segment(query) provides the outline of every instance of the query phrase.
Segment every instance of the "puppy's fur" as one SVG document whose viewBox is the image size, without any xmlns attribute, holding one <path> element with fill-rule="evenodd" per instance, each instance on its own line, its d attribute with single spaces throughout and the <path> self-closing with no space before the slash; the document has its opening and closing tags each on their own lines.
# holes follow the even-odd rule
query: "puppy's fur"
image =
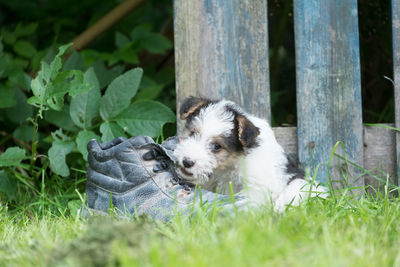
<svg viewBox="0 0 400 267">
<path fill-rule="evenodd" d="M 297 205 L 300 200 L 309 196 L 309 191 L 313 197 L 318 191 L 325 192 L 323 188 L 318 190 L 316 185 L 312 185 L 304 179 L 304 174 L 289 162 L 282 148 L 277 142 L 270 126 L 266 121 L 246 113 L 237 105 L 230 101 L 213 101 L 208 99 L 191 97 L 185 100 L 180 109 L 180 116 L 182 120 L 186 120 L 184 133 L 180 136 L 180 141 L 174 153 L 178 160 L 177 173 L 187 181 L 200 185 L 207 190 L 229 194 L 229 185 L 231 181 L 235 193 L 241 192 L 246 195 L 250 202 L 260 205 L 272 202 L 276 210 L 284 210 L 288 204 Z"/>
</svg>

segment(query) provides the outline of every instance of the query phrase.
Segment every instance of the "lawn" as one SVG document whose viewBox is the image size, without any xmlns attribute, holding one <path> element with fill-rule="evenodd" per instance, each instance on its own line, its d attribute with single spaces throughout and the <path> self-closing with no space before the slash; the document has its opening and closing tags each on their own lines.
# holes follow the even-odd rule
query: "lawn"
<svg viewBox="0 0 400 267">
<path fill-rule="evenodd" d="M 200 211 L 192 216 L 178 216 L 168 223 L 162 223 L 143 217 L 130 220 L 125 220 L 109 217 L 93 217 L 89 219 L 82 219 L 74 215 L 57 216 L 49 211 L 34 212 L 8 211 L 3 204 L 0 208 L 0 265 L 9 266 L 400 266 L 400 199 L 366 195 L 357 199 L 348 194 L 344 194 L 324 200 L 320 199 L 308 201 L 299 207 L 291 208 L 282 214 L 275 213 L 266 207 L 256 211 L 240 212 L 235 216 L 214 215 Z"/>
</svg>

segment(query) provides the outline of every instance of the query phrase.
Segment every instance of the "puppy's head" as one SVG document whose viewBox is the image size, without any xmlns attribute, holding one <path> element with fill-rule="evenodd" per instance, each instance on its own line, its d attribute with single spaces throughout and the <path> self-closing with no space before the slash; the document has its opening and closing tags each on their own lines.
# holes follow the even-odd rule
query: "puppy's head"
<svg viewBox="0 0 400 267">
<path fill-rule="evenodd" d="M 183 102 L 180 109 L 180 119 L 186 120 L 183 132 L 180 137 L 180 141 L 174 153 L 178 160 L 178 173 L 185 179 L 198 184 L 204 184 L 216 169 L 233 165 L 240 155 L 246 154 L 248 150 L 257 146 L 257 138 L 259 134 L 259 130 L 247 117 L 240 107 L 229 101 L 214 101 L 203 98 L 190 97 Z"/>
</svg>

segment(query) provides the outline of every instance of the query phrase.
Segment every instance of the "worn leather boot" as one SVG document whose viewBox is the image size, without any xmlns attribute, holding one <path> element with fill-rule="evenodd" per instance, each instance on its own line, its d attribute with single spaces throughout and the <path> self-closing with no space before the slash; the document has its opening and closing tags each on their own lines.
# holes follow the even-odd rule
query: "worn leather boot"
<svg viewBox="0 0 400 267">
<path fill-rule="evenodd" d="M 230 211 L 236 210 L 236 206 L 244 206 L 244 199 L 237 196 L 233 197 L 219 194 L 204 190 L 199 190 L 192 185 L 181 181 L 174 170 L 173 150 L 177 142 L 177 137 L 168 139 L 161 145 L 156 144 L 150 137 L 137 136 L 129 139 L 119 138 L 107 143 L 100 144 L 95 140 L 88 142 L 88 162 L 86 195 L 87 203 L 86 214 L 91 211 L 97 213 L 108 213 L 111 207 L 116 209 L 120 214 L 137 215 L 145 214 L 157 219 L 168 220 L 178 213 L 189 213 L 194 206 L 204 205 L 210 207 L 214 204 L 223 209 Z"/>
</svg>

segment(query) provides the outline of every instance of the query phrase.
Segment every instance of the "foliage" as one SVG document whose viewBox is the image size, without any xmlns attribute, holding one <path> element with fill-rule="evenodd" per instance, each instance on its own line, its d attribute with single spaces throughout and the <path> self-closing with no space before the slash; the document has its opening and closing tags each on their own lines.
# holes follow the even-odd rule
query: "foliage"
<svg viewBox="0 0 400 267">
<path fill-rule="evenodd" d="M 68 1 L 32 1 L 24 0 L 13 2 L 0 0 L 0 10 L 8 11 L 0 14 L 1 29 L 0 42 L 0 136 L 0 151 L 4 151 L 0 156 L 0 199 L 7 200 L 11 207 L 16 203 L 16 195 L 27 194 L 33 196 L 32 203 L 39 205 L 40 201 L 35 203 L 45 190 L 54 195 L 52 209 L 59 210 L 76 200 L 84 178 L 87 156 L 86 144 L 93 138 L 106 143 L 118 136 L 147 135 L 159 139 L 174 134 L 174 127 L 164 125 L 175 122 L 174 107 L 173 68 L 164 62 L 171 54 L 172 42 L 161 31 L 170 25 L 170 2 L 156 0 L 146 2 L 82 51 L 73 51 L 68 43 L 76 36 L 112 9 L 120 1 L 82 1 L 72 4 Z M 67 6 L 62 12 L 52 15 L 61 4 Z M 28 14 L 22 7 L 37 10 Z M 88 12 L 76 16 L 83 9 Z M 58 195 L 66 195 L 65 199 Z"/>
</svg>

